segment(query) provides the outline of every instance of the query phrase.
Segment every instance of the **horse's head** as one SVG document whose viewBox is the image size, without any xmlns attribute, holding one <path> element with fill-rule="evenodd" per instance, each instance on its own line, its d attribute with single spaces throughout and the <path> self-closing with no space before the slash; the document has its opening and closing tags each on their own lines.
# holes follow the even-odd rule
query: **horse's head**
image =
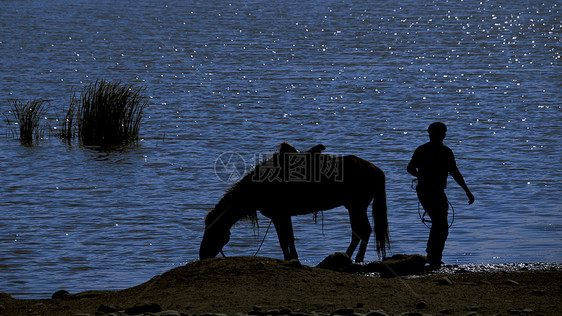
<svg viewBox="0 0 562 316">
<path fill-rule="evenodd" d="M 230 230 L 229 226 L 224 225 L 224 221 L 221 220 L 222 214 L 217 212 L 213 209 L 207 216 L 205 220 L 205 230 L 201 244 L 199 253 L 200 259 L 213 258 L 217 256 L 221 252 L 223 248 L 228 242 L 230 238 Z"/>
</svg>

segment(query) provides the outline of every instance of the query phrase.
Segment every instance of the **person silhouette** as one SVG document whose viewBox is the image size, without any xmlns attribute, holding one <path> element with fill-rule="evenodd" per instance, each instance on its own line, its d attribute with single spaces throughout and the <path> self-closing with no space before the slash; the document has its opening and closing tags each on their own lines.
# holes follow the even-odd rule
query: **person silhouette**
<svg viewBox="0 0 562 316">
<path fill-rule="evenodd" d="M 442 255 L 448 235 L 448 208 L 449 204 L 445 191 L 447 184 L 447 178 L 449 173 L 465 192 L 469 200 L 468 203 L 472 204 L 475 199 L 465 182 L 464 178 L 457 168 L 455 157 L 452 150 L 443 144 L 447 129 L 446 124 L 439 122 L 433 122 L 428 128 L 429 137 L 430 141 L 418 147 L 415 151 L 407 167 L 407 172 L 416 177 L 418 182 L 416 190 L 418 198 L 425 212 L 430 216 L 431 222 L 431 227 L 426 249 L 428 262 L 430 269 L 439 269 L 442 263 L 441 261 Z"/>
</svg>

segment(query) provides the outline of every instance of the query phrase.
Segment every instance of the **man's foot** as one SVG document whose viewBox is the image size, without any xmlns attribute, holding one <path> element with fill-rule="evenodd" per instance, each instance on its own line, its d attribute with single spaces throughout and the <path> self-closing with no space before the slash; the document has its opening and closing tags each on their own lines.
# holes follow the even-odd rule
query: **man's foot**
<svg viewBox="0 0 562 316">
<path fill-rule="evenodd" d="M 442 266 L 443 262 L 439 261 L 440 262 L 430 262 L 428 267 L 425 268 L 429 271 L 439 270 Z"/>
</svg>

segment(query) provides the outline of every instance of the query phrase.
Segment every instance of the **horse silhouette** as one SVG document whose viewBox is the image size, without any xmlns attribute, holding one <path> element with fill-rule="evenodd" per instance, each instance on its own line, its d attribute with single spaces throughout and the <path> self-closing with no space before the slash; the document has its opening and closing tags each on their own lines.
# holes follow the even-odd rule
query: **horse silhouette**
<svg viewBox="0 0 562 316">
<path fill-rule="evenodd" d="M 351 242 L 346 252 L 351 258 L 357 246 L 361 243 L 355 259 L 357 263 L 363 261 L 372 229 L 367 214 L 368 205 L 373 201 L 373 214 L 376 248 L 379 255 L 385 256 L 389 242 L 385 188 L 385 176 L 381 169 L 365 160 L 353 155 L 339 156 L 328 155 L 320 153 L 326 148 L 322 145 L 318 145 L 305 152 L 298 151 L 288 143 L 284 142 L 280 146 L 279 151 L 260 163 L 226 192 L 213 210 L 209 212 L 205 219 L 205 229 L 199 253 L 201 259 L 212 258 L 219 254 L 230 239 L 230 229 L 237 222 L 246 218 L 255 224 L 257 220 L 257 211 L 271 219 L 274 225 L 285 260 L 298 259 L 291 220 L 292 216 L 315 213 L 344 205 L 348 211 L 352 231 Z"/>
</svg>

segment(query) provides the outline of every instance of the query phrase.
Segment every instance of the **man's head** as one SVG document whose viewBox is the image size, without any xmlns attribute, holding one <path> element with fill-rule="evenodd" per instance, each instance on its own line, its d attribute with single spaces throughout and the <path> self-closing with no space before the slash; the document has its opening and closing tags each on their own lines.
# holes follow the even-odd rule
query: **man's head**
<svg viewBox="0 0 562 316">
<path fill-rule="evenodd" d="M 435 122 L 431 124 L 430 124 L 428 128 L 429 137 L 431 142 L 443 142 L 444 139 L 446 135 L 447 128 L 445 124 L 440 122 Z"/>
</svg>

